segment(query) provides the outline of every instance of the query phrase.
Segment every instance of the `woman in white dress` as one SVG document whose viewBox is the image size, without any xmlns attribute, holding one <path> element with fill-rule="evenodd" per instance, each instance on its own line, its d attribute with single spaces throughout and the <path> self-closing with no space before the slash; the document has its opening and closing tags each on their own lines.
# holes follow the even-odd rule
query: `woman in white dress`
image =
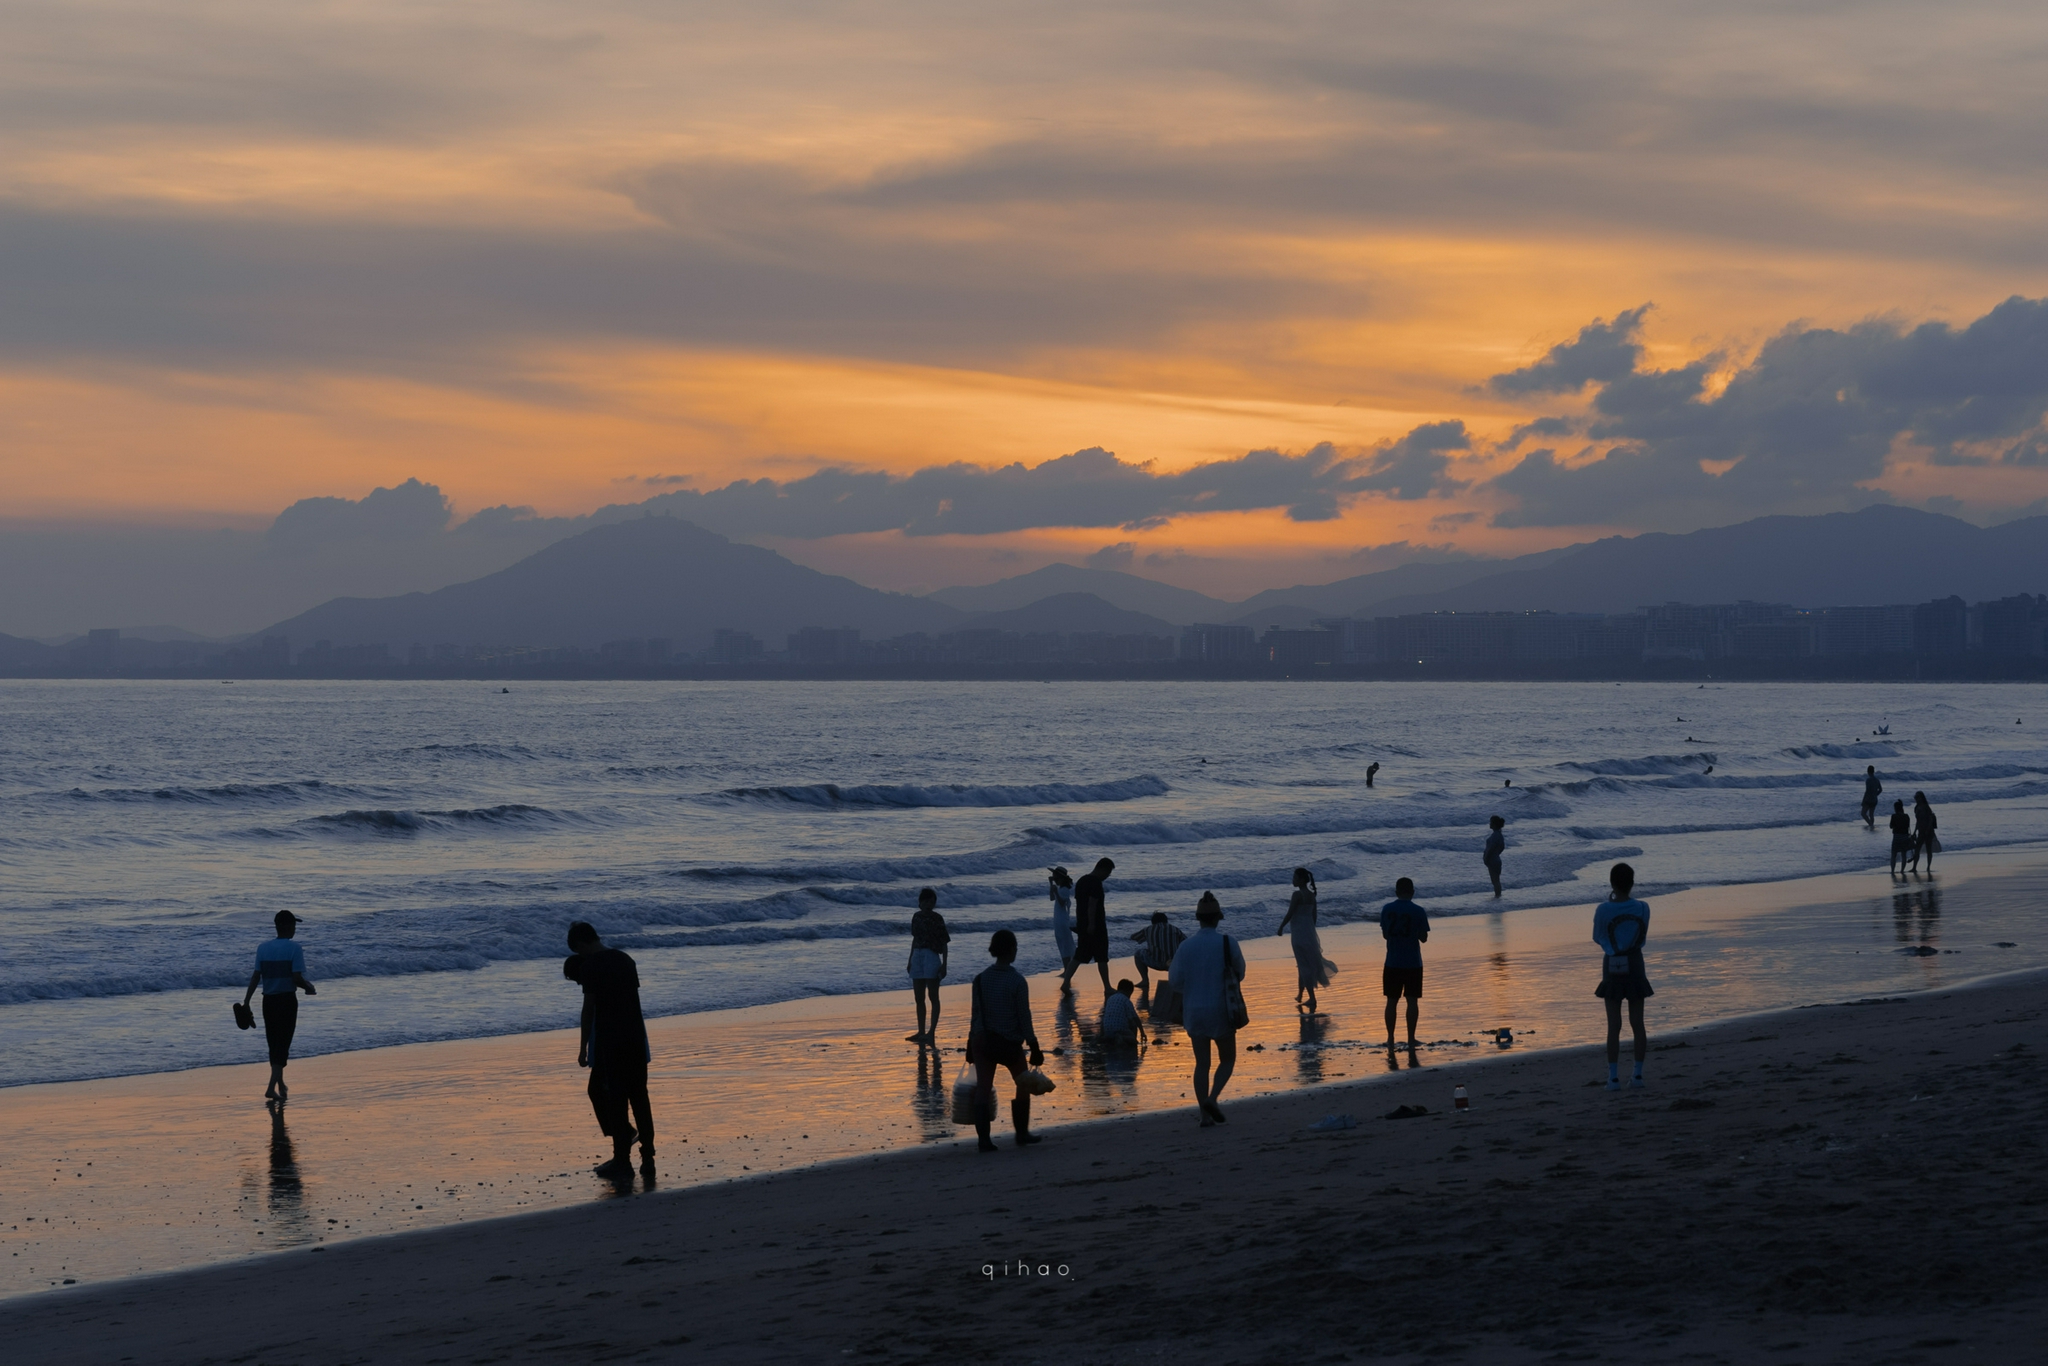
<svg viewBox="0 0 2048 1366">
<path fill-rule="evenodd" d="M 1057 949 L 1063 964 L 1062 993 L 1071 991 L 1071 978 L 1075 969 L 1075 943 L 1072 928 L 1073 896 L 1073 880 L 1063 866 L 1055 866 L 1049 870 L 1049 891 L 1053 906 L 1053 930 Z"/>
<path fill-rule="evenodd" d="M 1196 1059 L 1193 1081 L 1204 1128 L 1226 1121 L 1217 1101 L 1234 1070 L 1236 1029 L 1226 991 L 1226 981 L 1242 982 L 1246 969 L 1242 950 L 1217 928 L 1224 914 L 1214 894 L 1206 891 L 1197 906 L 1198 932 L 1186 940 L 1174 956 L 1169 976 L 1169 991 L 1180 995 L 1182 1026 L 1190 1039 Z M 1212 1044 L 1219 1061 L 1211 1078 Z"/>
<path fill-rule="evenodd" d="M 1317 988 L 1328 986 L 1338 967 L 1322 955 L 1317 924 L 1317 890 L 1311 870 L 1299 866 L 1293 873 L 1293 890 L 1288 911 L 1276 931 L 1276 935 L 1292 929 L 1291 946 L 1297 966 L 1297 1006 L 1302 1005 L 1305 997 L 1308 1012 L 1312 1015 L 1317 1011 Z"/>
</svg>

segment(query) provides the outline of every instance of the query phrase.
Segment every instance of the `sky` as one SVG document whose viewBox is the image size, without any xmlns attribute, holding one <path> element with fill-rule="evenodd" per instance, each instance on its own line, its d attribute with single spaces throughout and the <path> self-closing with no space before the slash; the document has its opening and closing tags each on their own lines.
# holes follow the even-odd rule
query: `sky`
<svg viewBox="0 0 2048 1366">
<path fill-rule="evenodd" d="M 34 564 L 96 567 L 99 597 L 0 609 L 0 632 L 207 616 L 208 630 L 255 629 L 271 600 L 227 608 L 217 588 L 275 560 L 299 596 L 431 587 L 496 563 L 563 520 L 643 499 L 815 566 L 907 592 L 991 580 L 1057 559 L 1117 566 L 1230 598 L 1431 556 L 1508 555 L 1609 535 L 1899 502 L 1991 522 L 2048 509 L 2048 13 L 2035 4 L 1321 3 L 731 3 L 12 0 L 0 11 L 0 522 L 0 574 Z M 165 563 L 196 566 L 184 598 L 160 581 Z"/>
</svg>

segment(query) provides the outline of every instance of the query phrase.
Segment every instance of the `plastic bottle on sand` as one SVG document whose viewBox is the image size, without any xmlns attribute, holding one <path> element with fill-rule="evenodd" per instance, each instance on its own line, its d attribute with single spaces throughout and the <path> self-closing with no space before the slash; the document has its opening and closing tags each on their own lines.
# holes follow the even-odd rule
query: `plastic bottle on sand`
<svg viewBox="0 0 2048 1366">
<path fill-rule="evenodd" d="M 1454 1086 L 1454 1109 L 1461 1114 L 1469 1110 L 1469 1101 L 1466 1089 L 1463 1085 Z"/>
</svg>

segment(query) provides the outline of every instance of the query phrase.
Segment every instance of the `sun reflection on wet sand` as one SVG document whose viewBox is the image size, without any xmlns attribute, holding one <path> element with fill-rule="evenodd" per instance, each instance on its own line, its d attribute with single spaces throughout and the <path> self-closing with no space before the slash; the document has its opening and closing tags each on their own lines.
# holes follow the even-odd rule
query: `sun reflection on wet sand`
<svg viewBox="0 0 2048 1366">
<path fill-rule="evenodd" d="M 820 1161 L 961 1138 L 949 1119 L 950 1087 L 962 1061 L 971 945 L 957 945 L 938 1051 L 904 1043 L 909 993 L 827 998 L 653 1021 L 651 1089 L 660 1133 L 658 1176 L 617 1189 L 589 1173 L 603 1155 L 568 1031 L 381 1049 L 295 1061 L 289 1105 L 264 1108 L 262 1065 L 8 1089 L 0 1167 L 7 1294 L 592 1200 L 771 1172 Z M 1816 1002 L 1944 986 L 1991 973 L 2048 964 L 2048 941 L 2032 933 L 2047 869 L 2038 850 L 1951 859 L 1940 879 L 1884 883 L 1874 874 L 1694 891 L 1656 900 L 1650 954 L 1652 1037 L 1712 1019 Z M 1324 949 L 1342 968 L 1313 1017 L 1296 1010 L 1288 944 L 1243 914 L 1224 926 L 1245 943 L 1252 1026 L 1242 1033 L 1231 1098 L 1382 1077 L 1392 1068 L 1452 1064 L 1505 1046 L 1557 1048 L 1601 1039 L 1588 905 L 1440 919 L 1429 943 L 1417 1056 L 1388 1055 L 1380 983 L 1381 939 L 1371 923 L 1327 929 Z M 1186 1104 L 1192 1056 L 1180 1029 L 1166 1023 L 1162 992 L 1140 1001 L 1144 1037 L 1136 1047 L 1104 1048 L 1095 1037 L 1101 990 L 1083 979 L 1069 998 L 1044 976 L 1030 984 L 1055 1091 L 1034 1103 L 1034 1125 L 1056 1140 L 1072 1122 Z M 1332 1090 L 1331 1107 L 1369 1113 L 1370 1093 Z"/>
</svg>

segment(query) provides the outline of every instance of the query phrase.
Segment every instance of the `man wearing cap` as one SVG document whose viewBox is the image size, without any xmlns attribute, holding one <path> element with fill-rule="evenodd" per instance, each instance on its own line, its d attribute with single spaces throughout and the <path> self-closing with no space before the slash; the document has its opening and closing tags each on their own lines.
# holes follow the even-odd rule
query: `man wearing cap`
<svg viewBox="0 0 2048 1366">
<path fill-rule="evenodd" d="M 269 1054 L 270 1080 L 264 1098 L 282 1103 L 289 1097 L 283 1075 L 295 1031 L 298 1007 L 297 990 L 302 988 L 309 996 L 318 993 L 306 976 L 303 949 L 293 941 L 299 918 L 289 911 L 280 911 L 274 916 L 277 937 L 260 945 L 243 1002 L 244 1010 L 260 985 L 263 992 L 262 1015 Z"/>
</svg>

